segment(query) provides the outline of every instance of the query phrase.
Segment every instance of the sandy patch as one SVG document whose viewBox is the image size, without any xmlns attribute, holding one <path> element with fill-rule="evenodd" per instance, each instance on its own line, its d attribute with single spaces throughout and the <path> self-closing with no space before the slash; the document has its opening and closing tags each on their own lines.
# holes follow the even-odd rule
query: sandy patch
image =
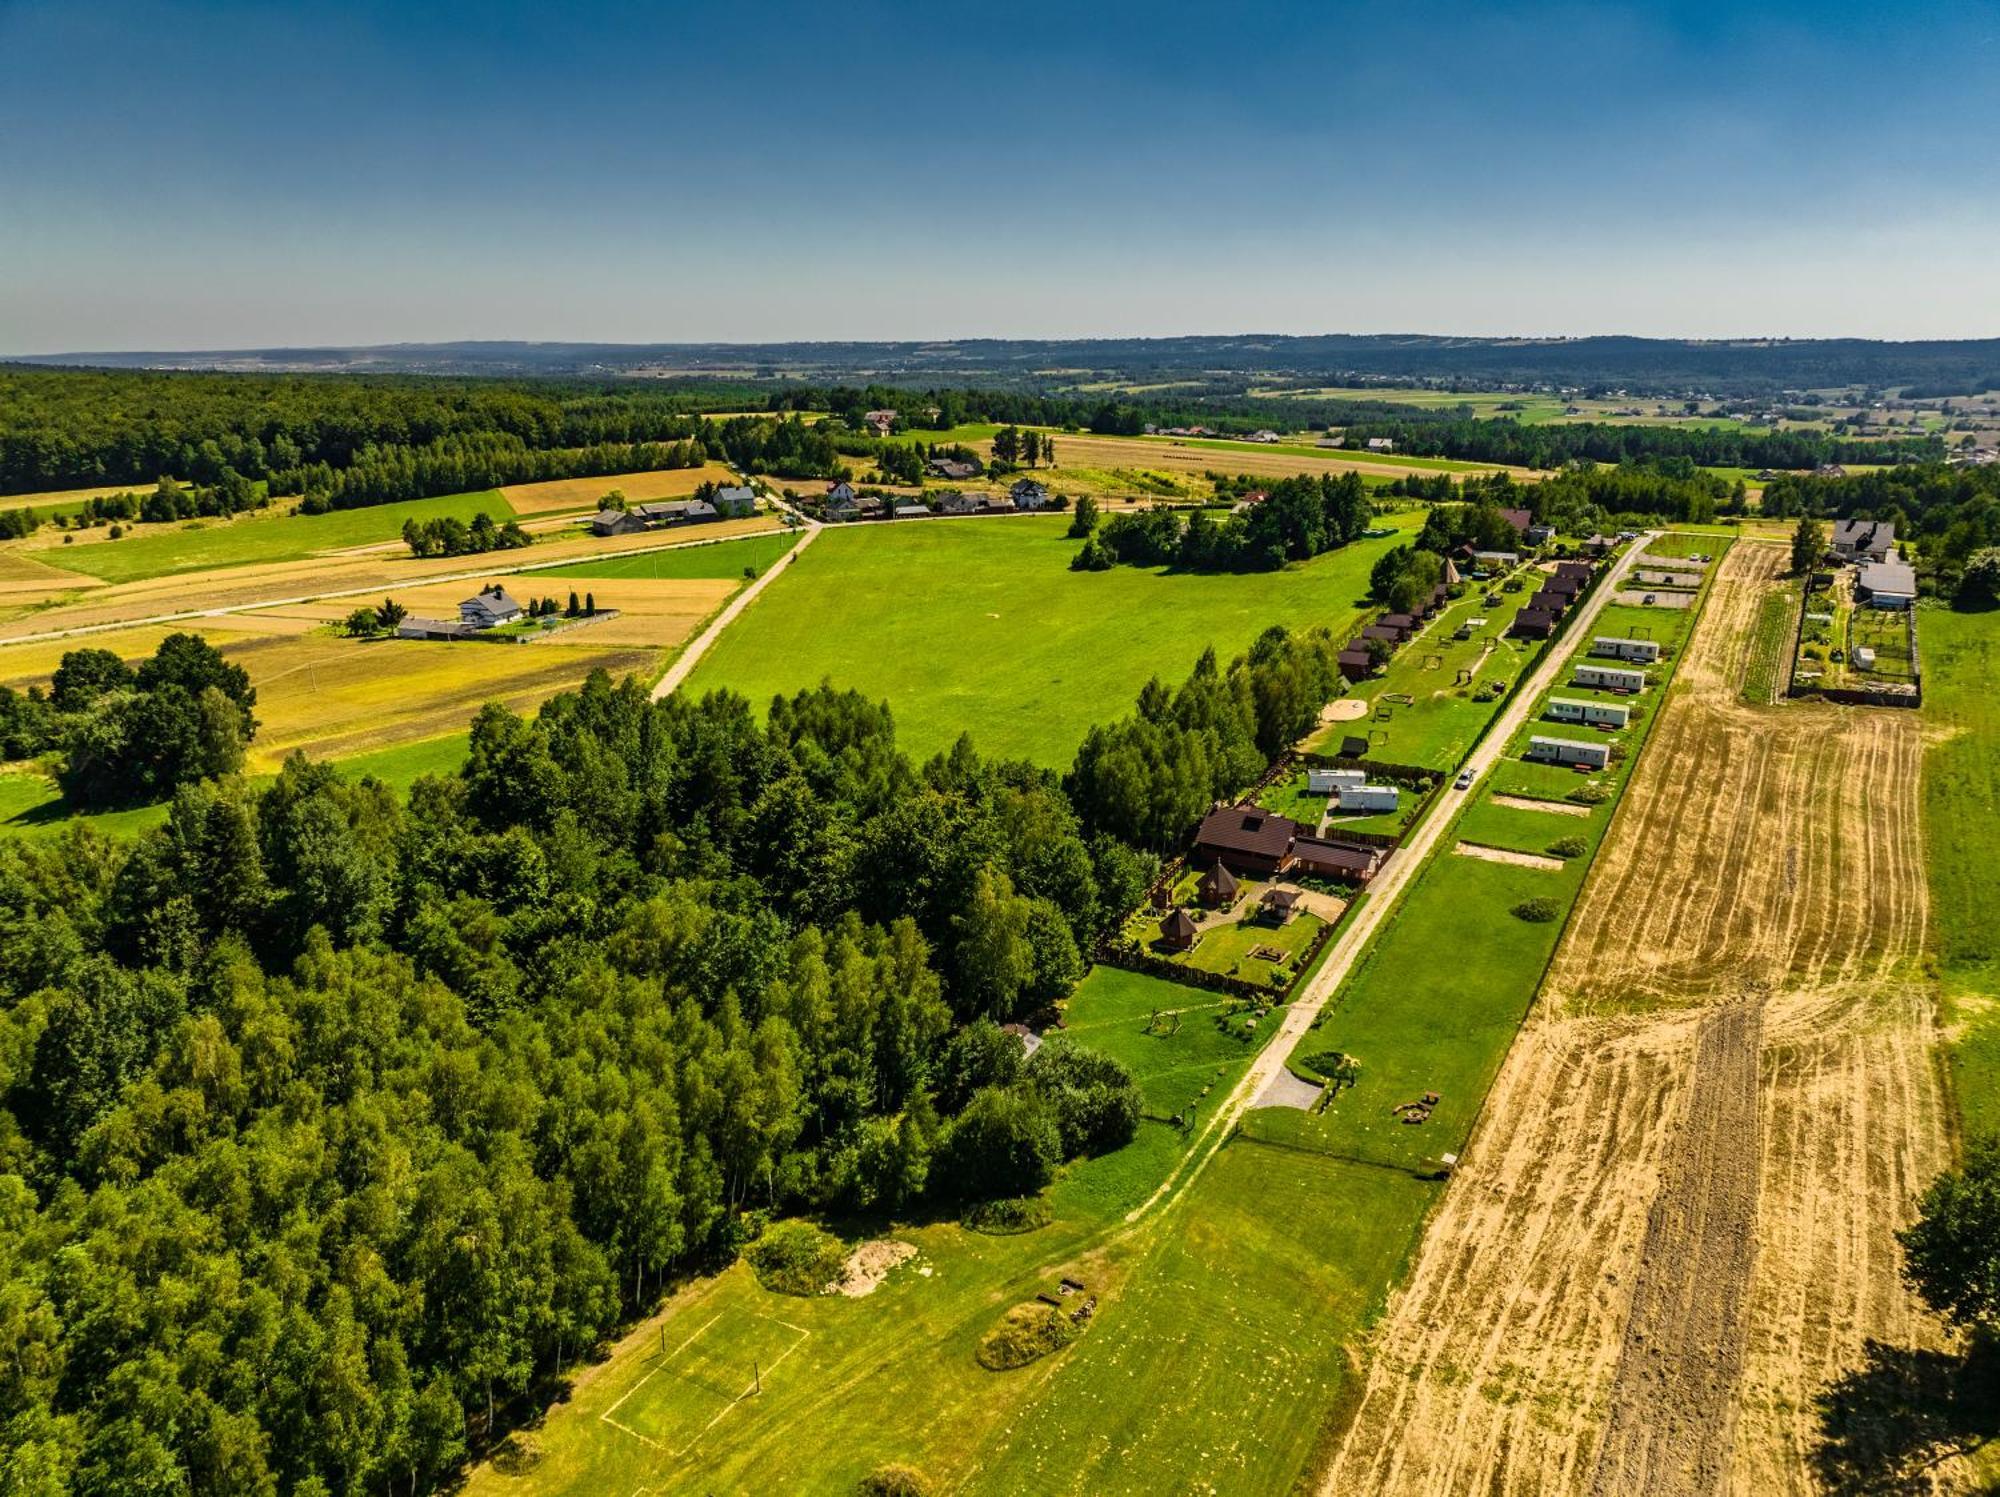
<svg viewBox="0 0 2000 1497">
<path fill-rule="evenodd" d="M 1280 1068 L 1252 1103 L 1252 1107 L 1285 1107 L 1308 1111 L 1318 1100 L 1324 1088 L 1298 1077 L 1288 1070 Z"/>
<path fill-rule="evenodd" d="M 1577 817 L 1589 817 L 1592 808 L 1578 804 L 1550 801 L 1500 794 L 1491 796 L 1492 803 L 1514 809 L 1549 813 Z"/>
<path fill-rule="evenodd" d="M 918 1250 L 913 1244 L 893 1239 L 876 1239 L 858 1245 L 846 1260 L 844 1276 L 830 1287 L 849 1297 L 863 1297 L 873 1293 L 895 1267 L 915 1256 Z"/>
<path fill-rule="evenodd" d="M 1368 701 L 1357 698 L 1339 698 L 1326 705 L 1322 710 L 1320 719 L 1322 723 L 1329 723 L 1356 720 L 1367 716 L 1369 709 Z"/>
<path fill-rule="evenodd" d="M 1456 854 L 1481 860 L 1547 871 L 1560 871 L 1564 865 L 1563 859 L 1489 846 L 1460 840 L 1453 849 Z"/>
</svg>

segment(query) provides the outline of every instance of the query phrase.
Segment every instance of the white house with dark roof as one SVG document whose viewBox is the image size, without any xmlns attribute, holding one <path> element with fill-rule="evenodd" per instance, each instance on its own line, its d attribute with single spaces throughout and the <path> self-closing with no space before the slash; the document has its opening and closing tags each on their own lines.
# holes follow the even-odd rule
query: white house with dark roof
<svg viewBox="0 0 2000 1497">
<path fill-rule="evenodd" d="M 521 616 L 524 610 L 499 584 L 495 584 L 459 604 L 460 623 L 475 629 L 488 629 L 508 623 Z"/>
<path fill-rule="evenodd" d="M 1849 562 L 1886 561 L 1894 554 L 1895 528 L 1890 521 L 1844 520 L 1835 522 L 1831 540 L 1832 554 L 1839 560 Z"/>
</svg>

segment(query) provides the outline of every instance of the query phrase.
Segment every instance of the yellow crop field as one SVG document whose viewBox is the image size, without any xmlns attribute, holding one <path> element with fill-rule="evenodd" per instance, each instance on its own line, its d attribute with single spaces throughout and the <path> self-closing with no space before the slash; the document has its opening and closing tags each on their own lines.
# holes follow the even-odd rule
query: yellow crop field
<svg viewBox="0 0 2000 1497">
<path fill-rule="evenodd" d="M 504 487 L 500 491 L 519 517 L 594 508 L 605 494 L 616 488 L 634 503 L 687 497 L 705 482 L 728 484 L 737 481 L 729 469 L 718 464 L 709 464 L 701 468 L 650 471 L 604 476 L 563 479 Z"/>
</svg>

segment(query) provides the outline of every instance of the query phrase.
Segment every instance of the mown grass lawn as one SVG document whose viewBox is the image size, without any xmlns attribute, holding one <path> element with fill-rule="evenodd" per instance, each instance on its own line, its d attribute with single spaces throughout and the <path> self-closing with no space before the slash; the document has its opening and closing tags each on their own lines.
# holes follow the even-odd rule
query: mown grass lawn
<svg viewBox="0 0 2000 1497">
<path fill-rule="evenodd" d="M 257 511 L 232 519 L 160 526 L 136 525 L 118 540 L 94 540 L 32 551 L 36 559 L 115 583 L 213 568 L 297 560 L 325 552 L 398 540 L 405 520 L 454 517 L 467 522 L 482 511 L 498 522 L 512 517 L 513 510 L 496 490 L 308 515 Z"/>
<path fill-rule="evenodd" d="M 1963 1128 L 1968 1138 L 2000 1134 L 2000 964 L 2000 864 L 1994 860 L 2000 841 L 2000 640 L 2000 612 L 1964 613 L 1927 607 L 1920 611 L 1927 725 L 1935 729 L 1924 754 L 1923 787 L 1932 935 L 1949 1016 L 1958 1032 L 1948 1051 Z"/>
<path fill-rule="evenodd" d="M 1065 538 L 1066 518 L 1032 516 L 834 528 L 798 557 L 726 632 L 695 670 L 685 690 L 734 689 L 758 704 L 827 681 L 891 705 L 901 745 L 918 757 L 947 748 L 964 731 L 985 754 L 1066 768 L 1090 725 L 1125 715 L 1149 676 L 1177 685 L 1209 644 L 1225 664 L 1274 622 L 1299 631 L 1323 624 L 1344 638 L 1362 616 L 1369 568 L 1402 534 L 1356 544 L 1277 573 L 1198 575 L 1122 567 L 1092 574 L 1068 570 L 1079 543 Z M 1394 522 L 1408 529 L 1420 519 L 1412 513 Z"/>
<path fill-rule="evenodd" d="M 1192 1103 L 1220 1101 L 1222 1093 L 1214 1089 L 1239 1071 L 1258 1047 L 1255 1041 L 1224 1031 L 1215 1021 L 1234 1005 L 1226 996 L 1184 986 L 1153 976 L 1100 965 L 1093 970 L 1064 1006 L 1064 1032 L 1081 1043 L 1115 1057 L 1129 1067 L 1140 1084 L 1148 1116 L 1170 1118 Z M 1154 1017 L 1178 1013 L 1178 1021 Z"/>
</svg>

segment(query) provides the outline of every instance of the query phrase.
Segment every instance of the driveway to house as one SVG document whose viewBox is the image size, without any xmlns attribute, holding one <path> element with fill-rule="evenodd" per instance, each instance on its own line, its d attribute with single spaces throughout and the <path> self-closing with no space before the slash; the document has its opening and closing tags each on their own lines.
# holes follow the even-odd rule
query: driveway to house
<svg viewBox="0 0 2000 1497">
<path fill-rule="evenodd" d="M 1447 791 L 1409 840 L 1396 850 L 1368 889 L 1365 901 L 1303 991 L 1286 1007 L 1278 1030 L 1206 1125 L 1201 1139 L 1176 1172 L 1125 1218 L 1133 1222 L 1194 1179 L 1257 1097 L 1262 1094 L 1329 997 L 1337 991 L 1452 822 L 1468 791 Z M 1599 583 L 1554 650 L 1533 670 L 1460 768 L 1473 771 L 1475 786 L 1501 758 L 1509 741 L 1526 721 L 1537 700 L 1551 685 L 1653 535 L 1644 531 Z"/>
<path fill-rule="evenodd" d="M 782 507 L 805 522 L 797 542 L 783 557 L 737 595 L 680 654 L 652 690 L 651 699 L 657 701 L 665 698 L 679 687 L 728 626 L 747 608 L 772 581 L 789 568 L 825 527 L 780 503 Z"/>
</svg>

